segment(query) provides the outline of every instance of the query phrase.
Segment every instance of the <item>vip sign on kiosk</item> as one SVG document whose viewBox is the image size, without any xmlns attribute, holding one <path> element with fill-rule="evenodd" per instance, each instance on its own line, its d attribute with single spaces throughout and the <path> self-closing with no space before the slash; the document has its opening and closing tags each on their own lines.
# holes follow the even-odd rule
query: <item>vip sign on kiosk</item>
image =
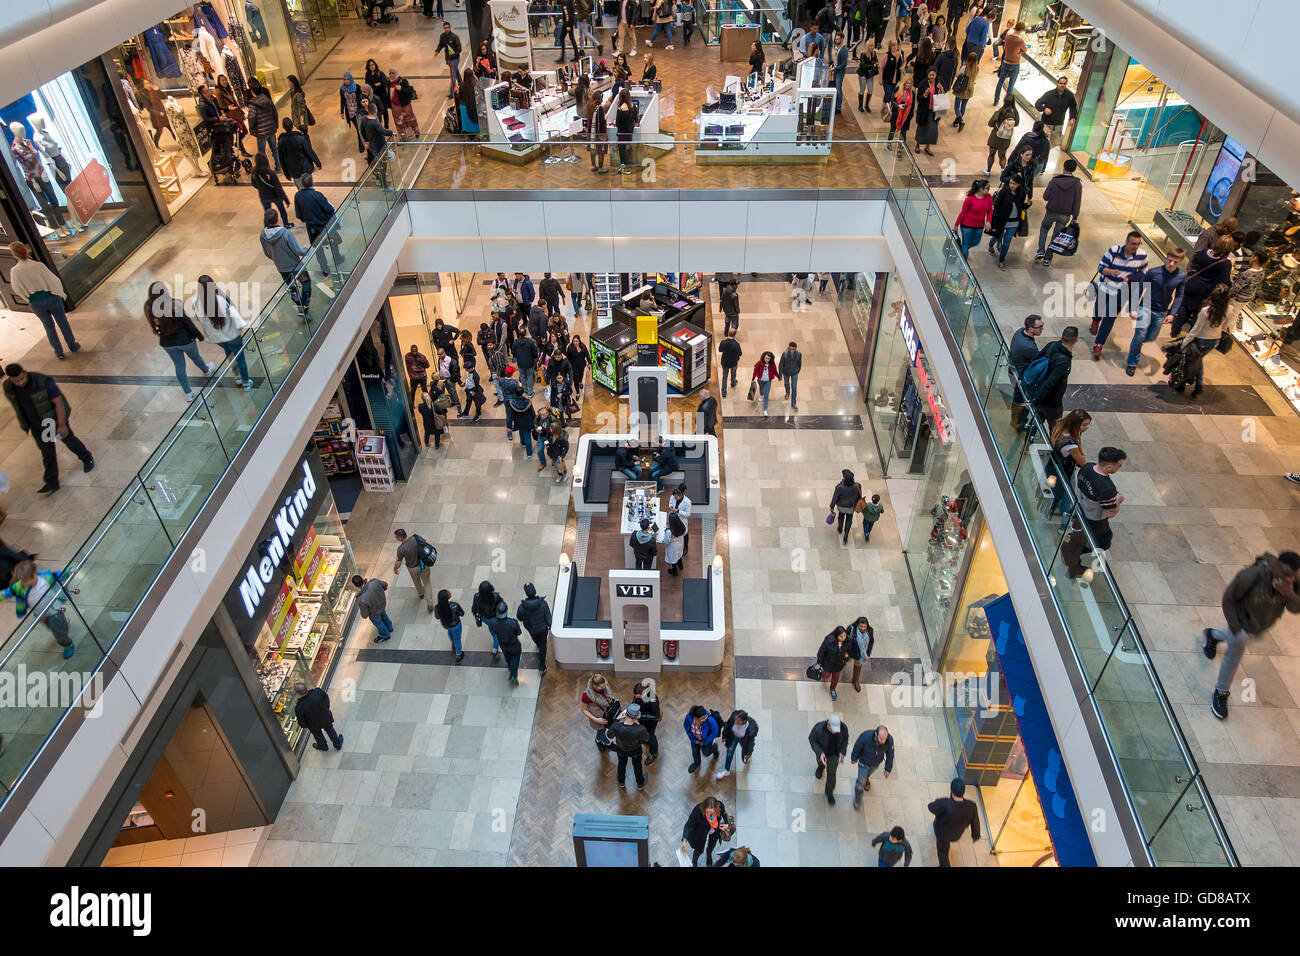
<svg viewBox="0 0 1300 956">
<path fill-rule="evenodd" d="M 651 570 L 610 569 L 608 579 L 613 651 L 611 657 L 616 675 L 623 677 L 659 676 L 664 655 L 661 633 L 660 597 L 660 572 Z"/>
</svg>

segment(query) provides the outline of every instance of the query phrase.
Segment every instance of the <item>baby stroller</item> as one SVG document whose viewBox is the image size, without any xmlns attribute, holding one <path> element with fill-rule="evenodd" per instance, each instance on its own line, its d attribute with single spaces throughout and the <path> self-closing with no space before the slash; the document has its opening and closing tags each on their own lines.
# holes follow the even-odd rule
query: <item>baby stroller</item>
<svg viewBox="0 0 1300 956">
<path fill-rule="evenodd" d="M 621 703 L 617 700 L 612 700 L 602 717 L 607 721 L 607 725 L 596 731 L 595 741 L 600 753 L 604 753 L 615 746 L 615 742 L 608 729 L 618 718 L 622 711 Z"/>
<path fill-rule="evenodd" d="M 240 131 L 239 124 L 229 119 L 223 118 L 213 121 L 210 125 L 212 148 L 210 164 L 212 169 L 214 184 L 219 185 L 238 184 L 241 170 L 246 173 L 251 173 L 251 161 L 238 155 L 236 146 Z"/>
<path fill-rule="evenodd" d="M 393 5 L 393 0 L 367 0 L 365 18 L 367 25 L 371 27 L 398 22 L 398 17 L 389 12 Z"/>
<path fill-rule="evenodd" d="M 1175 392 L 1182 393 L 1187 385 L 1194 384 L 1202 365 L 1204 355 L 1196 345 L 1183 349 L 1183 339 L 1162 347 L 1167 357 L 1162 369 L 1163 373 L 1169 375 L 1169 383 Z"/>
</svg>

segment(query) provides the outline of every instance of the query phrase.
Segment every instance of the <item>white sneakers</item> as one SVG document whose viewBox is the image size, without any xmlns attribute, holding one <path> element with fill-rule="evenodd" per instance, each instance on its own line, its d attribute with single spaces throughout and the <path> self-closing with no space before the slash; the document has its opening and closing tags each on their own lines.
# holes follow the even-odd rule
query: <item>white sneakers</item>
<svg viewBox="0 0 1300 956">
<path fill-rule="evenodd" d="M 718 771 L 715 775 L 715 780 L 722 780 L 730 775 L 730 771 L 725 769 Z"/>
</svg>

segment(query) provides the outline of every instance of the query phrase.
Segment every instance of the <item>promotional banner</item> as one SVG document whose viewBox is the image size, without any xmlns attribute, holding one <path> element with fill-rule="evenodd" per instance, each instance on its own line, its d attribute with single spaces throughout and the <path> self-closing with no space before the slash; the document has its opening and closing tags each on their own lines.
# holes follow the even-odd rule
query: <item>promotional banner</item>
<svg viewBox="0 0 1300 956">
<path fill-rule="evenodd" d="M 491 0 L 490 4 L 493 44 L 500 71 L 532 70 L 532 54 L 527 14 L 528 6 L 526 0 Z"/>
<path fill-rule="evenodd" d="M 88 223 L 112 193 L 107 170 L 97 159 L 92 159 L 74 179 L 68 183 L 65 192 L 69 202 L 82 223 Z"/>
</svg>

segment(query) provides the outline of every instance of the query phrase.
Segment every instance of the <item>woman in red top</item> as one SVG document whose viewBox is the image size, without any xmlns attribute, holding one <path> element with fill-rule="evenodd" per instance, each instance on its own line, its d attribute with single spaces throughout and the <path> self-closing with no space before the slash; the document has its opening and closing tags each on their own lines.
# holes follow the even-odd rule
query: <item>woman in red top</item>
<svg viewBox="0 0 1300 956">
<path fill-rule="evenodd" d="M 753 375 L 753 382 L 756 382 L 763 401 L 763 413 L 765 417 L 768 413 L 768 405 L 770 389 L 772 381 L 780 379 L 773 352 L 765 350 L 755 365 Z"/>
<path fill-rule="evenodd" d="M 905 142 L 907 133 L 910 126 L 913 112 L 914 100 L 913 82 L 911 77 L 905 77 L 900 91 L 895 96 L 890 138 L 897 138 Z"/>
<path fill-rule="evenodd" d="M 978 245 L 986 226 L 990 221 L 993 204 L 989 181 L 985 179 L 977 179 L 973 183 L 965 199 L 955 224 L 959 231 L 961 252 L 963 259 L 967 259 L 968 251 Z"/>
</svg>

